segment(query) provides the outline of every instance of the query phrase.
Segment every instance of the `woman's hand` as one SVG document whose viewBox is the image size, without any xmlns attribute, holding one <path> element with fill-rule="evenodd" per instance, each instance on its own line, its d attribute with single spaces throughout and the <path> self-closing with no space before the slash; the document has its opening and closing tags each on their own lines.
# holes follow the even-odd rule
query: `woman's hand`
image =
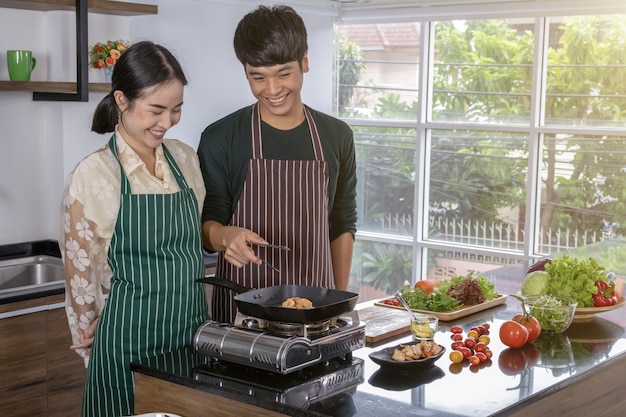
<svg viewBox="0 0 626 417">
<path fill-rule="evenodd" d="M 90 354 L 91 347 L 93 344 L 95 333 L 95 329 L 99 319 L 97 316 L 86 330 L 78 329 L 79 338 L 79 342 L 70 346 L 70 349 L 74 350 L 79 349 L 84 349 L 85 356 L 89 356 Z"/>
</svg>

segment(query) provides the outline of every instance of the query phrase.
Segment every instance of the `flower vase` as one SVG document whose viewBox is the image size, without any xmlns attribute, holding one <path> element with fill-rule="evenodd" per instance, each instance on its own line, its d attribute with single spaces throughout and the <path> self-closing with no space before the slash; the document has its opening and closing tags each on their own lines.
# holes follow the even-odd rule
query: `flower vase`
<svg viewBox="0 0 626 417">
<path fill-rule="evenodd" d="M 105 66 L 103 69 L 105 77 L 106 83 L 111 83 L 112 81 L 112 76 L 114 67 L 112 66 Z"/>
</svg>

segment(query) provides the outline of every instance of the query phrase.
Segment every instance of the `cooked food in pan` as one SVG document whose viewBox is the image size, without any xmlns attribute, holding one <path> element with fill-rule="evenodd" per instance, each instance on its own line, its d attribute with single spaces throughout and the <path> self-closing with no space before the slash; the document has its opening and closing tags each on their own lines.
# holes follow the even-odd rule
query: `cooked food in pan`
<svg viewBox="0 0 626 417">
<path fill-rule="evenodd" d="M 303 309 L 311 309 L 313 306 L 312 302 L 307 298 L 295 297 L 290 297 L 285 300 L 280 306 L 286 308 Z"/>
</svg>

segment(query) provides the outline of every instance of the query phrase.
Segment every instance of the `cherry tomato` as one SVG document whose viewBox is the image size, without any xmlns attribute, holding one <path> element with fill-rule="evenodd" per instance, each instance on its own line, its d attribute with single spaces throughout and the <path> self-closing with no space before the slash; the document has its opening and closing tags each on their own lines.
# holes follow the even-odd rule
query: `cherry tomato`
<svg viewBox="0 0 626 417">
<path fill-rule="evenodd" d="M 467 332 L 467 337 L 471 337 L 475 339 L 478 339 L 480 335 L 479 335 L 477 331 L 473 330 L 471 330 Z"/>
<path fill-rule="evenodd" d="M 464 358 L 469 358 L 471 355 L 472 357 L 472 350 L 466 347 L 461 347 L 457 350 L 463 354 Z"/>
<path fill-rule="evenodd" d="M 460 350 L 460 348 L 465 347 L 465 345 L 463 341 L 456 341 L 451 344 L 451 349 L 454 350 Z"/>
<path fill-rule="evenodd" d="M 463 340 L 463 336 L 464 335 L 456 333 L 458 334 L 453 334 L 452 336 L 452 340 L 455 341 L 461 341 Z"/>
<path fill-rule="evenodd" d="M 503 323 L 500 328 L 499 332 L 500 340 L 506 345 L 512 348 L 518 348 L 524 345 L 528 340 L 529 333 L 526 327 L 521 324 L 517 322 L 512 320 L 508 320 Z"/>
<path fill-rule="evenodd" d="M 488 358 L 484 352 L 476 352 L 475 356 L 478 357 L 481 363 L 487 361 Z"/>
<path fill-rule="evenodd" d="M 463 361 L 464 357 L 462 353 L 458 351 L 451 351 L 450 355 L 449 356 L 450 360 L 454 363 L 459 363 Z"/>
<path fill-rule="evenodd" d="M 468 358 L 471 365 L 476 365 L 480 364 L 480 360 L 476 355 L 472 355 Z"/>
<path fill-rule="evenodd" d="M 491 359 L 493 356 L 493 352 L 489 349 L 488 349 L 484 352 L 488 359 Z"/>
<path fill-rule="evenodd" d="M 467 348 L 474 349 L 474 348 L 476 344 L 476 340 L 473 338 L 469 337 L 464 340 L 464 343 Z"/>
<path fill-rule="evenodd" d="M 488 331 L 490 327 L 490 324 L 489 323 L 485 323 L 480 326 L 482 326 Z"/>
<path fill-rule="evenodd" d="M 498 363 L 499 367 L 504 374 L 509 375 L 516 375 L 522 372 L 527 366 L 527 360 L 523 350 L 519 349 L 508 348 L 503 350 L 500 354 L 498 359 Z"/>
<path fill-rule="evenodd" d="M 474 347 L 475 352 L 484 352 L 488 349 L 486 344 L 482 342 L 478 342 Z"/>
<path fill-rule="evenodd" d="M 527 316 L 526 320 L 522 314 L 516 314 L 512 320 L 517 322 L 521 324 L 526 327 L 529 333 L 528 342 L 532 342 L 538 338 L 541 332 L 541 326 L 538 320 L 532 316 Z"/>
<path fill-rule="evenodd" d="M 482 335 L 478 337 L 478 342 L 485 343 L 483 344 L 488 345 L 490 342 L 490 337 L 486 335 Z"/>
<path fill-rule="evenodd" d="M 454 326 L 450 328 L 450 331 L 455 334 L 458 334 L 463 332 L 463 331 L 462 327 L 458 326 Z"/>
</svg>

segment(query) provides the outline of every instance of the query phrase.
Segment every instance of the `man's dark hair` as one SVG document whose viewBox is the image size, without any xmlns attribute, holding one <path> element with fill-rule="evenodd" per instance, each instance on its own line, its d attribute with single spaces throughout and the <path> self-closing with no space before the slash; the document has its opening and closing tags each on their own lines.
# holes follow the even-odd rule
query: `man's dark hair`
<svg viewBox="0 0 626 417">
<path fill-rule="evenodd" d="M 294 61 L 301 62 L 308 49 L 306 28 L 302 19 L 293 8 L 284 5 L 266 6 L 262 5 L 242 18 L 237 27 L 234 37 L 234 48 L 238 59 L 244 66 L 247 64 L 254 67 L 261 67 L 272 66 Z"/>
</svg>

